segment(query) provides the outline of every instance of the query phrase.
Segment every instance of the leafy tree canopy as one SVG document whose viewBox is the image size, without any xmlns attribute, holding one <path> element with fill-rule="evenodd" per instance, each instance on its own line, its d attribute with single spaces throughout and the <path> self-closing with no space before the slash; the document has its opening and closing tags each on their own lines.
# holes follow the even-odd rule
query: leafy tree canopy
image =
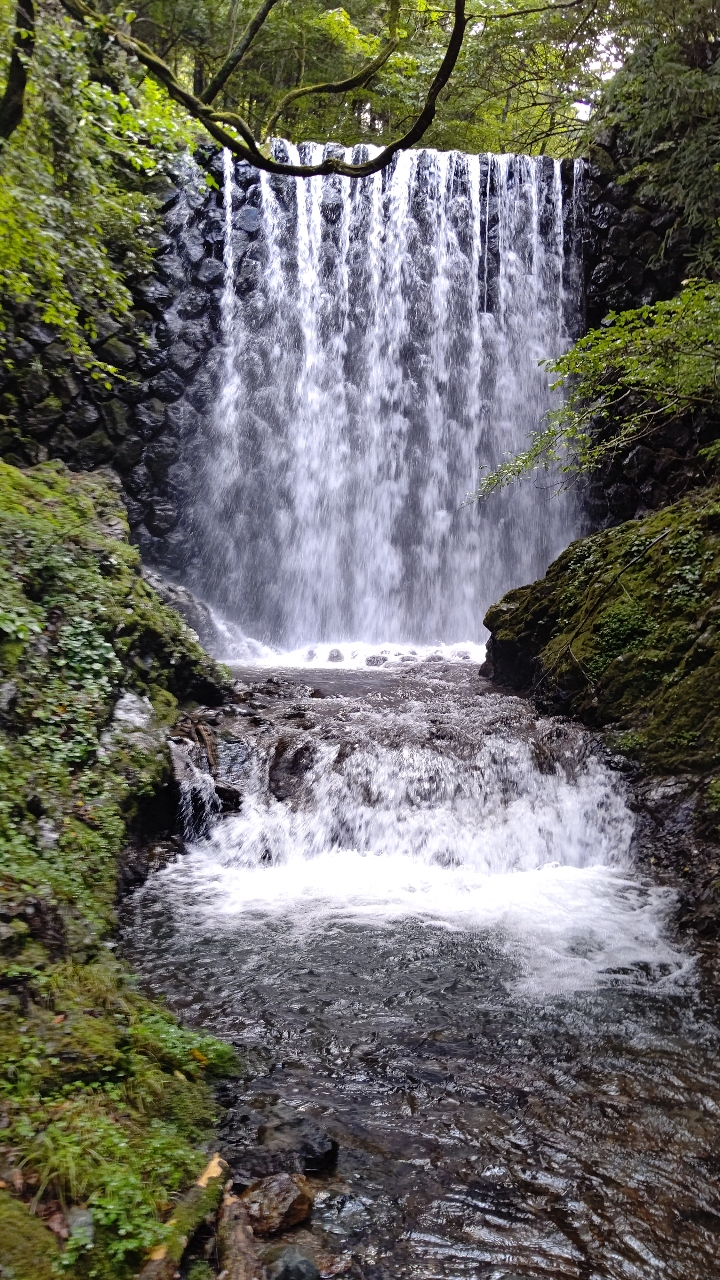
<svg viewBox="0 0 720 1280">
<path fill-rule="evenodd" d="M 647 180 L 687 201 L 688 213 L 712 240 L 718 226 L 713 200 L 719 155 L 716 52 L 717 6 L 696 0 L 468 0 L 463 6 L 439 0 L 347 0 L 343 8 L 306 0 L 140 0 L 135 11 L 101 0 L 93 7 L 80 0 L 0 0 L 0 73 L 7 87 L 0 105 L 0 294 L 9 302 L 33 299 L 78 353 L 90 359 L 87 341 L 99 310 L 122 314 L 129 304 L 126 275 L 147 265 L 152 251 L 153 184 L 176 156 L 198 136 L 197 106 L 215 116 L 217 129 L 242 140 L 246 128 L 260 160 L 266 135 L 385 145 L 416 123 L 454 38 L 453 71 L 414 141 L 445 148 L 571 152 L 583 141 L 577 104 L 606 113 L 639 138 L 637 163 L 647 165 Z M 678 128 L 697 144 L 687 160 L 673 169 L 670 146 Z M 166 66 L 178 102 L 170 102 L 160 66 Z M 608 73 L 622 67 L 605 92 Z M 183 96 L 195 106 L 183 112 Z"/>
</svg>

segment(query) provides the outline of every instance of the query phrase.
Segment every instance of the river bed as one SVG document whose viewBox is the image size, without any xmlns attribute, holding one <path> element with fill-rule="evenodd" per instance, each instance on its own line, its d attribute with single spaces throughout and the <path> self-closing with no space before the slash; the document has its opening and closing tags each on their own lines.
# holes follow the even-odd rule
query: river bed
<svg viewBox="0 0 720 1280">
<path fill-rule="evenodd" d="M 248 1062 L 248 1077 L 221 1092 L 230 1112 L 220 1140 L 240 1188 L 252 1178 L 253 1159 L 282 1127 L 313 1124 L 339 1144 L 337 1167 L 312 1175 L 316 1198 L 311 1227 L 292 1233 L 292 1243 L 319 1262 L 322 1274 L 382 1280 L 477 1277 L 486 1280 L 705 1280 L 718 1273 L 720 1056 L 717 1012 L 708 964 L 673 933 L 673 892 L 646 881 L 633 864 L 633 820 L 623 775 L 588 733 L 563 719 L 539 717 L 525 700 L 496 692 L 471 662 L 439 656 L 367 670 L 239 670 L 238 705 L 205 718 L 216 742 L 219 780 L 241 796 L 240 807 L 188 841 L 185 853 L 147 882 L 128 904 L 122 945 L 150 991 L 162 994 L 186 1022 L 232 1040 Z"/>
</svg>

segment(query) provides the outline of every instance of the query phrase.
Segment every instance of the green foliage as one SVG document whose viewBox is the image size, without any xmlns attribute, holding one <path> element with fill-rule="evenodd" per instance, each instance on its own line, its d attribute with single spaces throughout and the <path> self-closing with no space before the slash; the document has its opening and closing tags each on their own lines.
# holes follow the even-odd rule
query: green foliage
<svg viewBox="0 0 720 1280">
<path fill-rule="evenodd" d="M 642 181 L 644 195 L 654 197 L 676 211 L 677 219 L 667 235 L 676 235 L 679 228 L 690 233 L 693 244 L 694 271 L 717 279 L 720 262 L 720 43 L 720 21 L 717 4 L 695 2 L 676 6 L 674 27 L 662 33 L 651 31 L 643 36 L 605 92 L 601 113 L 604 119 L 620 128 L 631 149 L 627 177 Z"/>
<path fill-rule="evenodd" d="M 152 256 L 151 236 L 158 218 L 151 185 L 195 134 L 182 115 L 150 79 L 135 87 L 117 57 L 104 50 L 101 74 L 95 33 L 80 30 L 68 19 L 58 17 L 52 6 L 39 6 L 37 47 L 31 63 L 24 122 L 0 152 L 0 304 L 37 303 L 43 319 L 56 325 L 75 354 L 92 363 L 88 339 L 95 335 L 95 317 L 104 310 L 122 316 L 131 305 L 125 275 L 147 268 Z M 9 55 L 15 4 L 2 0 L 0 7 L 2 71 Z"/>
<path fill-rule="evenodd" d="M 168 779 L 164 723 L 195 688 L 220 690 L 225 674 L 205 655 L 184 624 L 140 578 L 138 553 L 126 543 L 124 519 L 116 490 L 97 476 L 73 475 L 58 463 L 23 472 L 0 462 L 0 619 L 6 641 L 0 644 L 0 679 L 13 694 L 0 722 L 0 1108 L 4 1117 L 3 1142 L 33 1184 L 35 1197 L 88 1204 L 93 1216 L 94 1240 L 75 1233 L 61 1256 L 61 1267 L 78 1277 L 131 1280 L 146 1249 L 164 1239 L 163 1217 L 207 1157 L 193 1144 L 207 1139 L 216 1117 L 208 1079 L 238 1070 L 229 1046 L 181 1028 L 170 1014 L 143 998 L 104 944 L 114 923 L 117 860 L 138 807 Z M 140 729 L 113 727 L 112 708 L 123 691 L 147 698 L 146 724 Z M 15 1265 L 4 1244 L 0 1204 L 0 1267 Z M 37 1275 L 43 1274 L 42 1250 L 36 1257 Z"/>
<path fill-rule="evenodd" d="M 549 425 L 534 435 L 528 449 L 505 462 L 482 481 L 474 498 L 482 498 L 538 467 L 558 466 L 563 473 L 590 472 L 611 456 L 652 435 L 654 430 L 698 409 L 715 409 L 720 398 L 720 285 L 705 281 L 689 281 L 676 299 L 635 310 L 610 314 L 599 329 L 593 330 L 547 368 L 560 377 L 552 385 L 564 393 L 562 405 L 550 415 Z"/>
</svg>

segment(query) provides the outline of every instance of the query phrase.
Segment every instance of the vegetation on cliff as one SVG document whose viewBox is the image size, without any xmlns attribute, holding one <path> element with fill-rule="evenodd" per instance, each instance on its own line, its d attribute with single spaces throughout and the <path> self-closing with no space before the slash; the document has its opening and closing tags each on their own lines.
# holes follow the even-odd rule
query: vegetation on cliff
<svg viewBox="0 0 720 1280">
<path fill-rule="evenodd" d="M 170 780 L 165 736 L 180 700 L 220 701 L 227 690 L 225 672 L 209 659 L 183 622 L 139 576 L 139 556 L 127 543 L 125 517 L 112 475 L 73 475 L 57 462 L 24 471 L 0 463 L 0 1099 L 0 1267 L 15 1280 L 35 1280 L 55 1270 L 116 1280 L 133 1275 L 146 1249 L 163 1240 L 164 1220 L 177 1193 L 196 1176 L 206 1157 L 196 1143 L 213 1127 L 214 1111 L 207 1077 L 236 1070 L 234 1057 L 226 1045 L 182 1030 L 168 1014 L 142 997 L 113 951 L 118 860 L 131 831 L 141 824 L 146 837 L 173 812 L 163 801 Z M 47 1223 L 68 1240 L 61 1254 Z M 72 1204 L 90 1210 L 72 1215 Z"/>
<path fill-rule="evenodd" d="M 561 405 L 549 415 L 549 422 L 535 433 L 527 449 L 501 463 L 492 473 L 482 479 L 474 499 L 481 499 L 537 468 L 556 468 L 564 475 L 595 471 L 608 461 L 645 441 L 652 445 L 659 430 L 666 432 L 694 413 L 716 414 L 719 400 L 720 336 L 720 284 L 692 280 L 675 299 L 633 310 L 608 314 L 601 329 L 592 330 L 549 367 L 558 376 L 554 386 L 563 392 Z M 709 461 L 718 453 L 716 443 L 705 450 Z"/>
</svg>

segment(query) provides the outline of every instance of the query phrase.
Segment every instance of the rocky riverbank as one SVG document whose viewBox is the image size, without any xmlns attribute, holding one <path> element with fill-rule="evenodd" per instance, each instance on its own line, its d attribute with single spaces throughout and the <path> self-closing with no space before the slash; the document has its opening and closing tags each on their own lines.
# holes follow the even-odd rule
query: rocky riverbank
<svg viewBox="0 0 720 1280">
<path fill-rule="evenodd" d="M 488 612 L 485 622 L 491 632 L 485 673 L 502 685 L 531 695 L 542 710 L 569 715 L 600 731 L 607 745 L 618 754 L 618 765 L 634 777 L 638 822 L 635 849 L 648 868 L 681 884 L 681 920 L 695 928 L 716 932 L 720 921 L 720 490 L 716 482 L 665 508 L 575 542 L 552 564 L 543 580 L 510 592 Z"/>
<path fill-rule="evenodd" d="M 211 1081 L 239 1070 L 234 1052 L 214 1038 L 184 1031 L 162 1006 L 141 997 L 127 968 L 115 958 L 113 937 L 119 866 L 129 843 L 147 864 L 173 855 L 176 799 L 166 739 L 181 705 L 222 703 L 229 690 L 227 673 L 204 654 L 193 633 L 140 576 L 139 554 L 128 544 L 125 514 L 113 474 L 73 475 L 60 463 L 47 463 L 26 471 L 0 463 L 0 582 L 0 837 L 3 849 L 0 901 L 0 1274 L 19 1280 L 45 1280 L 61 1266 L 64 1274 L 119 1279 L 135 1275 L 147 1250 L 164 1242 L 172 1205 L 207 1162 L 207 1145 L 217 1116 Z"/>
</svg>

